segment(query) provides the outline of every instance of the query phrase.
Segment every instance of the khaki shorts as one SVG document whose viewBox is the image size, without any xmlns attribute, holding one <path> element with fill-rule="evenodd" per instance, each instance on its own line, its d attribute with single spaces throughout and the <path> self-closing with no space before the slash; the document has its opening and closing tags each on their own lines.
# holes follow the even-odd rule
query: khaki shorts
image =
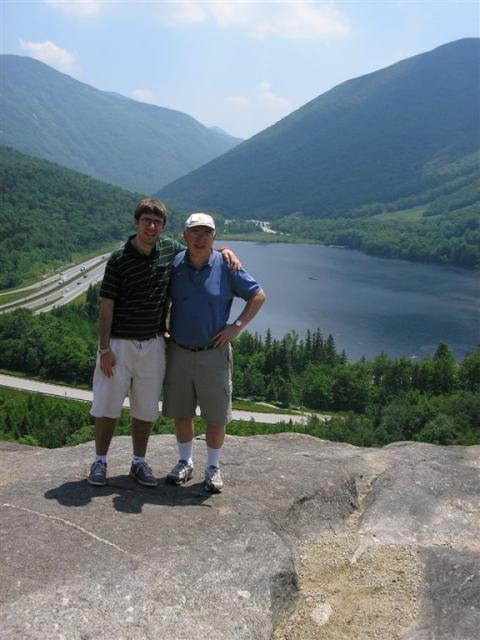
<svg viewBox="0 0 480 640">
<path fill-rule="evenodd" d="M 158 336 L 149 340 L 139 341 L 114 338 L 110 340 L 110 349 L 115 354 L 117 361 L 113 369 L 114 373 L 111 378 L 106 377 L 100 369 L 98 356 L 93 381 L 93 403 L 90 413 L 95 417 L 119 418 L 125 397 L 129 396 L 131 416 L 145 422 L 152 422 L 159 416 L 159 400 L 163 384 L 165 372 L 165 345 L 163 337 Z"/>
<path fill-rule="evenodd" d="M 220 348 L 194 352 L 183 348 L 170 341 L 167 346 L 167 369 L 165 379 L 163 401 L 163 416 L 177 418 L 187 418 L 195 416 L 197 404 L 200 408 L 201 415 L 209 426 L 225 426 L 232 418 L 231 400 L 232 396 L 232 357 L 230 345 Z"/>
</svg>

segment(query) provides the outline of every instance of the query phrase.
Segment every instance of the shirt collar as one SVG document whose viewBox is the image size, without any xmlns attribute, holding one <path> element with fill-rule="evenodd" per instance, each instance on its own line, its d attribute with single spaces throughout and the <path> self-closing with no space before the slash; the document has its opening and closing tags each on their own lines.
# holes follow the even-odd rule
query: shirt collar
<svg viewBox="0 0 480 640">
<path fill-rule="evenodd" d="M 132 253 L 138 256 L 141 256 L 148 259 L 152 257 L 158 253 L 159 249 L 159 241 L 157 240 L 155 245 L 150 254 L 145 254 L 137 250 L 133 244 L 133 240 L 136 236 L 136 234 L 132 234 L 128 239 L 125 245 L 125 251 L 128 253 Z"/>
<path fill-rule="evenodd" d="M 198 270 L 198 269 L 202 269 L 208 266 L 212 267 L 214 261 L 215 253 L 215 252 L 212 248 L 208 262 L 203 265 L 199 268 L 196 267 L 190 260 L 188 249 L 185 252 L 185 262 L 190 268 Z"/>
</svg>

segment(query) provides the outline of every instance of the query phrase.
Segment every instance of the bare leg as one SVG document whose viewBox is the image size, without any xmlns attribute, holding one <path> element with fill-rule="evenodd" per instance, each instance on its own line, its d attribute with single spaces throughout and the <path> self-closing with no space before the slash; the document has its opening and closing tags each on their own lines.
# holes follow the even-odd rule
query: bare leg
<svg viewBox="0 0 480 640">
<path fill-rule="evenodd" d="M 178 442 L 182 443 L 186 443 L 192 441 L 194 436 L 193 418 L 175 418 L 175 424 L 176 438 Z"/>
<path fill-rule="evenodd" d="M 225 426 L 207 425 L 206 434 L 206 442 L 207 446 L 214 449 L 218 449 L 222 447 L 224 443 L 225 435 Z"/>
<path fill-rule="evenodd" d="M 95 420 L 95 437 L 96 455 L 106 455 L 108 451 L 113 435 L 116 423 L 116 420 L 108 417 L 97 417 Z"/>
<path fill-rule="evenodd" d="M 132 423 L 131 428 L 133 451 L 133 456 L 143 457 L 145 456 L 152 423 L 143 421 L 132 417 Z"/>
</svg>

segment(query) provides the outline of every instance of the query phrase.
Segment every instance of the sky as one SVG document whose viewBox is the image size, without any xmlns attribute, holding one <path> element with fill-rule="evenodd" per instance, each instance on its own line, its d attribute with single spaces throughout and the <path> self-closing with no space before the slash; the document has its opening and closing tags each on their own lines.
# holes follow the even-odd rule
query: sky
<svg viewBox="0 0 480 640">
<path fill-rule="evenodd" d="M 320 1 L 298 0 L 271 1 L 227 0 L 219 1 L 185 0 L 120 1 L 116 0 L 2 0 L 0 7 L 0 52 L 35 58 L 97 89 L 117 92 L 130 98 L 185 112 L 207 126 L 218 126 L 233 136 L 247 138 L 268 127 L 314 98 L 342 82 L 390 65 L 400 60 L 461 38 L 480 36 L 480 6 L 477 0 L 370 0 Z"/>
</svg>

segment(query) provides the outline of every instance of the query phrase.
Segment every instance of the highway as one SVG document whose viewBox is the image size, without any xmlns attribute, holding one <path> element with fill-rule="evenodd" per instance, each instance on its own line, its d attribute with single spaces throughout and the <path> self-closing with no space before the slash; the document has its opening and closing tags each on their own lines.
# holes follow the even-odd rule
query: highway
<svg viewBox="0 0 480 640">
<path fill-rule="evenodd" d="M 92 391 L 64 386 L 1 374 L 0 375 L 0 386 L 26 391 L 44 394 L 61 398 L 88 402 L 92 402 Z M 255 412 L 240 410 L 233 410 L 233 419 L 238 420 L 253 420 L 269 424 L 274 424 L 285 421 L 291 421 L 296 424 L 304 424 L 310 415 L 292 415 Z M 124 403 L 124 407 L 129 408 L 128 397 Z M 328 416 L 316 416 L 320 419 L 324 419 Z M 159 404 L 161 410 L 161 401 Z"/>
<path fill-rule="evenodd" d="M 90 285 L 100 281 L 103 277 L 106 261 L 108 254 L 103 254 L 90 259 L 80 264 L 67 268 L 56 274 L 40 281 L 30 286 L 0 294 L 0 313 L 22 307 L 31 309 L 35 315 L 41 313 L 49 311 L 54 308 L 70 302 L 87 290 Z M 15 294 L 16 292 L 25 294 L 16 300 L 5 303 L 1 302 L 1 296 Z"/>
</svg>

